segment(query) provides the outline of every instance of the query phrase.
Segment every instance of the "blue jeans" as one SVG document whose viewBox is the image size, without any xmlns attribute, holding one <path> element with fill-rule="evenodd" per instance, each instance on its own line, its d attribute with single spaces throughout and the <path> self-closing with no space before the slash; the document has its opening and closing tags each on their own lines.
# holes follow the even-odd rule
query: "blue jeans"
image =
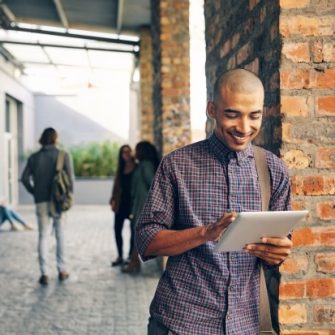
<svg viewBox="0 0 335 335">
<path fill-rule="evenodd" d="M 7 220 L 11 222 L 16 221 L 24 225 L 26 224 L 24 220 L 14 211 L 4 206 L 0 206 L 0 225 L 6 221 Z"/>
<path fill-rule="evenodd" d="M 62 217 L 53 217 L 50 215 L 49 208 L 50 204 L 47 202 L 36 203 L 36 212 L 38 224 L 39 233 L 38 248 L 38 257 L 39 261 L 40 271 L 42 275 L 46 275 L 47 271 L 48 235 L 51 234 L 53 228 L 55 233 L 56 241 L 56 254 L 57 268 L 59 273 L 65 271 L 64 254 L 64 245 L 63 226 Z"/>
</svg>

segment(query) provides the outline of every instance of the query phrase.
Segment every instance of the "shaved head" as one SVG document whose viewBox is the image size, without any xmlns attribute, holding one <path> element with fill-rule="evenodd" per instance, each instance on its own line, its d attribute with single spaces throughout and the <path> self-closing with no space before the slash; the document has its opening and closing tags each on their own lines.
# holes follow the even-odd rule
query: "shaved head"
<svg viewBox="0 0 335 335">
<path fill-rule="evenodd" d="M 219 76 L 216 81 L 214 86 L 213 97 L 213 101 L 217 101 L 217 100 L 222 93 L 223 89 L 231 92 L 248 94 L 261 93 L 264 95 L 264 88 L 262 83 L 260 79 L 253 73 L 244 69 L 235 69 L 224 73 Z"/>
</svg>

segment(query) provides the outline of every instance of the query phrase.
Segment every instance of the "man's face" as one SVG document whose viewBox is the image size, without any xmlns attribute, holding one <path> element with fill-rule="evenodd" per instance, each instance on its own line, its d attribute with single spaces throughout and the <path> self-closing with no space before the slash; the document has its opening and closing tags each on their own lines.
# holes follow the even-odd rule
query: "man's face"
<svg viewBox="0 0 335 335">
<path fill-rule="evenodd" d="M 248 145 L 257 135 L 259 133 L 262 121 L 262 115 L 264 96 L 263 90 L 259 89 L 255 89 L 255 92 L 251 94 L 231 91 L 224 87 L 221 89 L 221 93 L 216 102 L 208 102 L 207 110 L 209 116 L 215 119 L 216 123 L 215 132 L 219 139 L 230 149 L 237 152 L 245 149 Z"/>
</svg>

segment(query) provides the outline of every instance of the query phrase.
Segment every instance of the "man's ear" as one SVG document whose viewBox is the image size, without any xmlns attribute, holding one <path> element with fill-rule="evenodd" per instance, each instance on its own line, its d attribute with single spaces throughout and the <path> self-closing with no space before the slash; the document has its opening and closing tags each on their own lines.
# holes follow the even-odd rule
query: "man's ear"
<svg viewBox="0 0 335 335">
<path fill-rule="evenodd" d="M 206 112 L 207 110 L 207 116 L 211 118 L 215 118 L 215 103 L 212 101 L 208 101 L 207 103 L 207 107 Z"/>
</svg>

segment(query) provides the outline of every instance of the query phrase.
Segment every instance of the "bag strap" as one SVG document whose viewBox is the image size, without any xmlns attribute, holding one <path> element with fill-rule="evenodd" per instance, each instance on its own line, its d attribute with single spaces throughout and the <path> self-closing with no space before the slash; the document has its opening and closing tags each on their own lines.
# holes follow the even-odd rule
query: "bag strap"
<svg viewBox="0 0 335 335">
<path fill-rule="evenodd" d="M 61 150 L 60 150 L 57 157 L 56 172 L 58 172 L 62 170 L 64 165 L 65 156 L 65 152 Z"/>
<path fill-rule="evenodd" d="M 262 211 L 267 211 L 269 207 L 271 192 L 270 175 L 266 159 L 266 155 L 265 151 L 261 148 L 253 145 L 253 149 L 257 173 L 259 182 L 262 201 Z M 273 330 L 271 318 L 270 307 L 268 293 L 266 285 L 264 269 L 262 265 L 260 267 L 260 307 L 259 311 L 260 325 L 260 334 L 274 334 Z"/>
<path fill-rule="evenodd" d="M 261 195 L 262 201 L 262 211 L 267 211 L 269 208 L 270 199 L 271 195 L 271 190 L 270 188 L 271 184 L 270 175 L 266 159 L 266 155 L 264 150 L 261 148 L 253 145 L 254 159 L 255 157 L 256 169 L 260 186 Z"/>
</svg>

